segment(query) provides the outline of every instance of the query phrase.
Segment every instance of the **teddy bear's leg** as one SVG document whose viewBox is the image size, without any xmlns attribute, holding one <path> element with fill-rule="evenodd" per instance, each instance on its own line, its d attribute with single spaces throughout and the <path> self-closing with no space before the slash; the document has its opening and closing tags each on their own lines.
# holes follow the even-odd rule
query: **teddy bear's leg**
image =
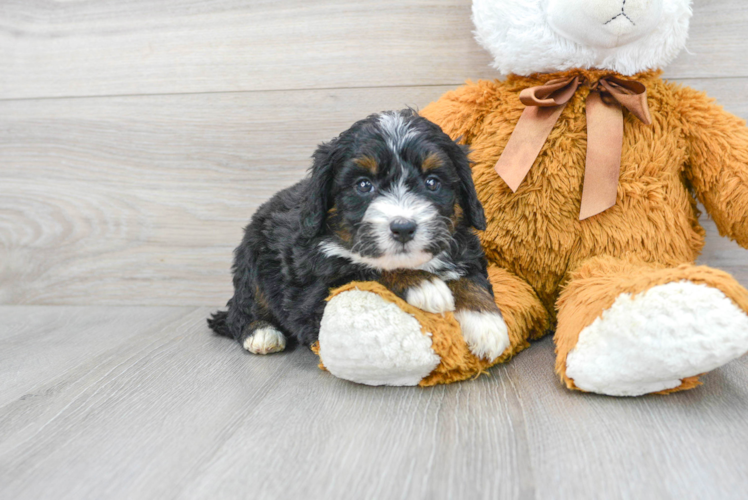
<svg viewBox="0 0 748 500">
<path fill-rule="evenodd" d="M 530 285 L 525 281 L 509 271 L 491 264 L 488 268 L 489 280 L 493 289 L 496 304 L 501 312 L 507 326 L 510 344 L 508 349 L 498 358 L 497 362 L 504 362 L 529 346 L 528 339 L 540 338 L 550 330 L 550 316 Z"/>
<path fill-rule="evenodd" d="M 549 315 L 529 285 L 513 274 L 497 267 L 489 267 L 489 278 L 494 289 L 495 301 L 501 312 L 508 329 L 509 345 L 496 360 L 476 359 L 470 352 L 460 332 L 459 324 L 451 312 L 444 315 L 427 313 L 407 303 L 376 282 L 353 283 L 334 291 L 325 309 L 319 333 L 318 353 L 325 368 L 337 377 L 369 385 L 418 385 L 427 386 L 458 381 L 473 377 L 493 364 L 505 361 L 529 345 L 526 339 L 540 337 L 549 329 Z"/>
<path fill-rule="evenodd" d="M 650 393 L 664 393 L 693 388 L 700 384 L 698 377 L 748 352 L 748 292 L 727 273 L 707 267 L 688 264 L 672 267 L 607 257 L 597 257 L 587 261 L 570 274 L 568 282 L 558 300 L 558 324 L 555 336 L 557 358 L 556 371 L 569 388 L 617 396 L 632 396 Z"/>
</svg>

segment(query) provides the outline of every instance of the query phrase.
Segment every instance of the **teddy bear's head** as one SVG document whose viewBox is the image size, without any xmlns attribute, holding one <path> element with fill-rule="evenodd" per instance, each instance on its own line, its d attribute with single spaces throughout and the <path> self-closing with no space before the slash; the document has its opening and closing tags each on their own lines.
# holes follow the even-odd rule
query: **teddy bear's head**
<svg viewBox="0 0 748 500">
<path fill-rule="evenodd" d="M 473 21 L 476 27 L 475 35 L 479 43 L 494 56 L 494 66 L 502 73 L 524 75 L 562 71 L 576 68 L 612 70 L 625 75 L 631 75 L 645 70 L 661 68 L 672 60 L 685 45 L 691 13 L 691 0 L 473 0 Z"/>
</svg>

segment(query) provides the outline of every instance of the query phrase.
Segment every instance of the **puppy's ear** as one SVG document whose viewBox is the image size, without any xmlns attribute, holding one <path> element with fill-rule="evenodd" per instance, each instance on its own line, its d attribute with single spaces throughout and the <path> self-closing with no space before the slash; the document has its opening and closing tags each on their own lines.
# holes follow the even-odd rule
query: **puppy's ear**
<svg viewBox="0 0 748 500">
<path fill-rule="evenodd" d="M 459 195 L 461 208 L 462 208 L 470 225 L 476 229 L 481 230 L 486 230 L 486 221 L 483 208 L 478 198 L 472 177 L 470 162 L 468 158 L 469 148 L 455 143 L 454 148 L 450 155 L 452 161 L 455 166 L 457 174 L 460 180 L 460 191 Z"/>
<path fill-rule="evenodd" d="M 311 238 L 319 234 L 323 229 L 330 203 L 330 195 L 333 179 L 333 152 L 335 148 L 335 141 L 319 145 L 313 156 L 313 164 L 310 170 L 311 181 L 305 198 L 302 202 L 302 220 L 301 235 L 307 238 Z"/>
</svg>

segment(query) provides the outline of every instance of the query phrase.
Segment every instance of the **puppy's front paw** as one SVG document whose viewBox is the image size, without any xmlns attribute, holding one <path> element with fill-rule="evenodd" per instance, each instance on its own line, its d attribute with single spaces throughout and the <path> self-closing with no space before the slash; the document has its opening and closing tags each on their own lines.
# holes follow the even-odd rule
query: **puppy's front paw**
<svg viewBox="0 0 748 500">
<path fill-rule="evenodd" d="M 286 338 L 282 333 L 273 327 L 268 325 L 257 329 L 243 341 L 243 346 L 246 350 L 255 354 L 268 354 L 283 351 L 286 346 Z"/>
<path fill-rule="evenodd" d="M 438 278 L 434 278 L 430 280 L 424 280 L 419 285 L 409 288 L 406 293 L 406 301 L 410 304 L 425 311 L 433 313 L 441 313 L 455 310 L 453 294 L 445 282 Z"/>
<path fill-rule="evenodd" d="M 462 334 L 472 353 L 477 357 L 492 361 L 504 352 L 509 345 L 508 329 L 500 313 L 496 312 L 485 312 L 466 310 L 461 310 L 455 313 L 455 317 L 461 326 Z"/>
</svg>

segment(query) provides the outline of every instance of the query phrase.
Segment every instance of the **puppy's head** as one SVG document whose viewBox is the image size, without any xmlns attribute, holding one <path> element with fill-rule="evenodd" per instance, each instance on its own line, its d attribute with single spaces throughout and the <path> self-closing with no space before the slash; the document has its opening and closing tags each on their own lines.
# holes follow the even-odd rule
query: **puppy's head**
<svg viewBox="0 0 748 500">
<path fill-rule="evenodd" d="M 341 256 L 377 269 L 385 270 L 415 268 L 425 264 L 453 243 L 455 232 L 470 226 L 485 230 L 485 219 L 482 207 L 477 198 L 465 149 L 454 142 L 436 125 L 421 117 L 411 110 L 373 115 L 358 122 L 334 140 L 321 146 L 314 155 L 310 195 L 305 204 L 304 232 L 307 237 L 323 236 L 322 249 L 329 255 Z"/>
</svg>

